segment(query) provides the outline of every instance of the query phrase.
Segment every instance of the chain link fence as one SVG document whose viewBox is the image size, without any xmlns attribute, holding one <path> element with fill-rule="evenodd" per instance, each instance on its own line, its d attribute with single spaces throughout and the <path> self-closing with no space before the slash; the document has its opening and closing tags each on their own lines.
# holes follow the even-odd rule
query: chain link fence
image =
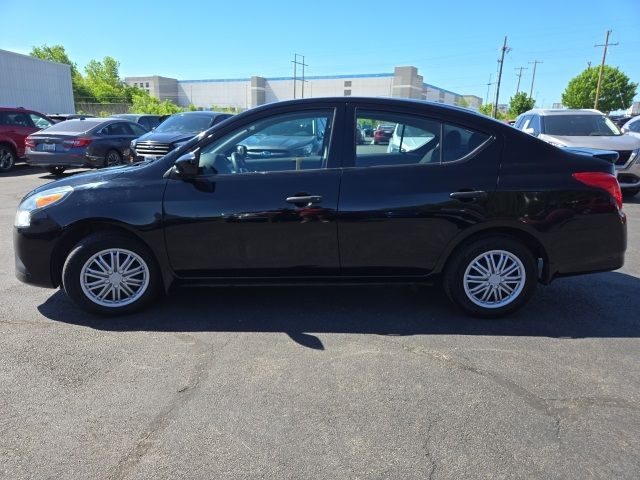
<svg viewBox="0 0 640 480">
<path fill-rule="evenodd" d="M 97 116 L 98 117 L 104 117 L 116 114 L 129 113 L 131 104 L 127 103 L 99 103 L 77 102 L 75 106 L 76 113 L 80 113 Z"/>
</svg>

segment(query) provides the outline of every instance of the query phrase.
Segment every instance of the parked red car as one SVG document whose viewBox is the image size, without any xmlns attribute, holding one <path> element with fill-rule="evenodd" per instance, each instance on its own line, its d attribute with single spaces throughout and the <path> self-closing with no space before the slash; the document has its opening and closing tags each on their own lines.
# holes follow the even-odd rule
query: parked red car
<svg viewBox="0 0 640 480">
<path fill-rule="evenodd" d="M 374 138 L 373 143 L 377 145 L 377 144 L 382 143 L 388 143 L 394 131 L 395 125 L 378 125 L 373 135 Z"/>
<path fill-rule="evenodd" d="M 19 158 L 23 158 L 25 154 L 25 140 L 27 136 L 39 130 L 51 126 L 54 122 L 44 115 L 38 112 L 22 108 L 14 108 L 0 107 L 0 173 L 6 172 L 12 169 L 15 163 Z"/>
</svg>

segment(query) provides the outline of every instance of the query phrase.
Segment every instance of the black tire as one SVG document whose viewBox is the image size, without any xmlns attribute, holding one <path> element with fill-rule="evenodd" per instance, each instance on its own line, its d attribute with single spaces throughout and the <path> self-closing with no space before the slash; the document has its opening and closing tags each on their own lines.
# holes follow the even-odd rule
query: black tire
<svg viewBox="0 0 640 480">
<path fill-rule="evenodd" d="M 16 153 L 10 145 L 6 144 L 0 144 L 0 173 L 8 172 L 14 167 L 17 157 Z"/>
<path fill-rule="evenodd" d="M 104 165 L 106 167 L 110 167 L 119 165 L 123 165 L 122 156 L 117 150 L 112 149 L 107 152 L 105 156 Z"/>
<path fill-rule="evenodd" d="M 68 296 L 86 311 L 103 315 L 117 315 L 131 313 L 142 308 L 150 302 L 158 294 L 160 283 L 160 274 L 153 254 L 139 241 L 118 233 L 97 233 L 89 236 L 80 241 L 72 250 L 68 256 L 63 267 L 62 276 L 63 287 Z M 82 272 L 90 259 L 100 252 L 112 249 L 117 249 L 131 253 L 138 257 L 147 267 L 147 274 L 140 274 L 140 278 L 147 278 L 146 288 L 140 287 L 141 292 L 136 291 L 137 298 L 130 296 L 133 300 L 129 303 L 121 305 L 106 305 L 98 303 L 88 295 L 82 285 Z M 116 300 L 113 293 L 110 301 Z M 146 281 L 138 280 L 144 285 Z"/>
<path fill-rule="evenodd" d="M 450 300 L 469 315 L 482 318 L 495 318 L 507 315 L 514 312 L 526 304 L 533 294 L 537 285 L 537 265 L 536 260 L 530 250 L 524 245 L 511 237 L 503 236 L 491 236 L 482 238 L 467 244 L 456 250 L 447 265 L 443 280 L 443 287 Z M 482 255 L 492 251 L 505 252 L 509 254 L 504 256 L 511 258 L 514 265 L 518 265 L 513 257 L 517 258 L 522 264 L 515 269 L 524 273 L 524 281 L 517 283 L 508 282 L 507 288 L 511 289 L 516 285 L 512 294 L 505 297 L 501 306 L 496 296 L 503 293 L 497 292 L 494 298 L 493 306 L 489 306 L 491 295 L 484 306 L 475 302 L 483 302 L 472 294 L 467 292 L 465 288 L 465 273 L 472 263 Z M 483 281 L 470 281 L 469 286 L 470 291 L 477 287 L 481 289 L 480 282 L 489 285 L 489 279 L 503 285 L 500 275 L 492 276 L 487 278 L 487 283 Z M 482 289 L 479 294 L 487 291 Z"/>
<path fill-rule="evenodd" d="M 46 168 L 48 172 L 55 176 L 61 176 L 66 169 L 66 167 L 64 166 L 50 166 Z"/>
<path fill-rule="evenodd" d="M 630 189 L 624 189 L 623 188 L 622 193 L 625 198 L 631 198 L 640 193 L 640 188 L 634 188 Z"/>
</svg>

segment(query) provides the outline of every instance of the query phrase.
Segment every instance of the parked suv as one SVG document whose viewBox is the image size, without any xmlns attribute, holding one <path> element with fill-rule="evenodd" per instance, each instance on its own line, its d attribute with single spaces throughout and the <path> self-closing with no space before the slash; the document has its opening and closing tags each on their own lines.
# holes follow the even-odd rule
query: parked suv
<svg viewBox="0 0 640 480">
<path fill-rule="evenodd" d="M 615 165 L 619 182 L 625 196 L 632 196 L 640 192 L 640 138 L 622 134 L 616 125 L 600 111 L 588 109 L 534 109 L 520 115 L 517 119 L 514 127 L 558 147 L 576 147 L 616 151 L 618 155 Z"/>
<path fill-rule="evenodd" d="M 38 112 L 21 108 L 12 108 L 0 107 L 0 173 L 11 170 L 18 158 L 23 158 L 25 155 L 25 140 L 27 136 L 41 129 L 46 128 L 54 124 L 54 122 L 46 116 Z"/>
<path fill-rule="evenodd" d="M 195 111 L 174 114 L 165 120 L 154 130 L 131 142 L 129 156 L 132 161 L 138 161 L 158 158 L 165 155 L 170 151 L 183 144 L 198 134 L 230 117 L 231 114 L 207 111 Z"/>
</svg>

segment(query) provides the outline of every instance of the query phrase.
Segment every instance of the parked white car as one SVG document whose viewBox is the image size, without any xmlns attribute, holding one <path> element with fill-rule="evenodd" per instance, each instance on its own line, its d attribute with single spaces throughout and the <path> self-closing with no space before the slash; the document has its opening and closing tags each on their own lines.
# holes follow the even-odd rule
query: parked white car
<svg viewBox="0 0 640 480">
<path fill-rule="evenodd" d="M 600 111 L 589 109 L 533 109 L 522 114 L 517 118 L 514 127 L 519 129 L 549 143 L 559 147 L 577 147 L 617 151 L 618 155 L 616 167 L 619 182 L 624 194 L 630 196 L 637 194 L 640 190 L 640 136 L 623 135 L 616 125 Z"/>
</svg>

